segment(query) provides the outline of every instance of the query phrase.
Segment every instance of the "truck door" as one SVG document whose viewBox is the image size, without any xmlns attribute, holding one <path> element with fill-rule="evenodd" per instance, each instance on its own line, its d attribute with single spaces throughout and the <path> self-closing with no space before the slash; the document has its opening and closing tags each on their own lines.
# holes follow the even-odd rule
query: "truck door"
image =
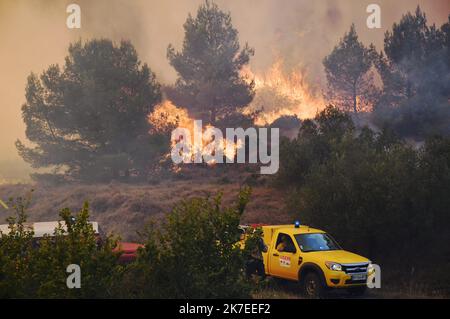
<svg viewBox="0 0 450 319">
<path fill-rule="evenodd" d="M 298 260 L 299 254 L 290 235 L 280 232 L 277 236 L 275 246 L 271 249 L 269 258 L 270 262 L 270 274 L 274 276 L 289 279 L 298 280 Z"/>
</svg>

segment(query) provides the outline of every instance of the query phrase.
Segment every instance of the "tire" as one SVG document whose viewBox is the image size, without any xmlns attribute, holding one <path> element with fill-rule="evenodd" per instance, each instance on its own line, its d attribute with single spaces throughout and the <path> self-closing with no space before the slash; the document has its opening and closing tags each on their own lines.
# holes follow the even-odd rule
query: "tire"
<svg viewBox="0 0 450 319">
<path fill-rule="evenodd" d="M 323 283 L 321 279 L 317 273 L 315 272 L 308 272 L 302 282 L 302 291 L 305 298 L 312 299 L 319 299 L 324 297 L 325 295 L 325 288 Z"/>
<path fill-rule="evenodd" d="M 357 287 L 353 287 L 348 289 L 348 293 L 352 296 L 356 297 L 360 297 L 364 295 L 365 294 L 367 290 L 367 286 L 359 286 Z"/>
</svg>

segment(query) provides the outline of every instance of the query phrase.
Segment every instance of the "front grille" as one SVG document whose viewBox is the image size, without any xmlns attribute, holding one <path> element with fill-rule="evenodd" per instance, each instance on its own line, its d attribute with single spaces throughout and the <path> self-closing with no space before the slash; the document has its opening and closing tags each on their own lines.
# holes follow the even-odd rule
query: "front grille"
<svg viewBox="0 0 450 319">
<path fill-rule="evenodd" d="M 366 284 L 366 280 L 357 280 L 347 279 L 345 282 L 345 284 Z"/>
<path fill-rule="evenodd" d="M 358 264 L 342 264 L 342 270 L 346 273 L 348 274 L 365 273 L 367 272 L 368 264 L 369 263 L 360 263 Z"/>
</svg>

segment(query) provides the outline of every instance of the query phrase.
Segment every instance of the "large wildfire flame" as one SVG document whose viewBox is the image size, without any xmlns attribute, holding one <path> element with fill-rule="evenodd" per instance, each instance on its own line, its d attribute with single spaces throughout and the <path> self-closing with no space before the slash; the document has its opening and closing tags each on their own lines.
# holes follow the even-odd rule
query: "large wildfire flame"
<svg viewBox="0 0 450 319">
<path fill-rule="evenodd" d="M 186 109 L 176 106 L 170 101 L 166 100 L 156 106 L 153 112 L 150 114 L 148 118 L 154 129 L 158 131 L 164 131 L 171 128 L 185 128 L 189 130 L 193 139 L 195 129 L 194 124 L 195 119 L 190 117 Z M 209 133 L 208 128 L 212 128 L 212 125 L 207 125 L 202 128 L 203 141 L 202 145 L 198 145 L 189 141 L 184 142 L 189 146 L 190 152 L 187 154 L 182 155 L 193 160 L 197 152 L 199 152 L 203 155 L 211 155 L 210 149 L 203 147 L 214 141 L 214 137 Z M 243 148 L 243 142 L 239 138 L 236 142 L 227 140 L 225 137 L 219 142 L 218 147 L 219 149 L 223 150 L 223 155 L 230 159 L 233 159 L 237 153 L 238 149 Z M 177 139 L 172 141 L 172 147 L 181 140 Z M 212 159 L 206 162 L 210 165 L 215 164 L 214 160 Z"/>
<path fill-rule="evenodd" d="M 155 130 L 160 131 L 164 131 L 172 127 L 180 127 L 187 128 L 192 131 L 193 129 L 193 121 L 195 120 L 190 117 L 187 110 L 181 107 L 178 107 L 170 101 L 166 100 L 161 103 L 155 106 L 154 110 L 148 117 L 149 122 L 150 122 Z"/>
<path fill-rule="evenodd" d="M 254 80 L 255 84 L 256 95 L 254 99 L 244 112 L 260 111 L 260 112 L 255 124 L 262 125 L 270 124 L 278 118 L 282 116 L 296 116 L 301 119 L 310 118 L 314 117 L 316 113 L 324 108 L 325 102 L 321 95 L 315 93 L 305 79 L 304 73 L 300 70 L 293 70 L 290 74 L 286 74 L 283 70 L 283 60 L 279 59 L 265 72 L 261 73 L 253 73 L 249 67 L 243 68 L 242 73 L 250 80 Z"/>
<path fill-rule="evenodd" d="M 283 71 L 283 61 L 278 59 L 267 72 L 261 73 L 253 73 L 249 67 L 242 70 L 242 75 L 247 77 L 249 81 L 254 81 L 256 93 L 254 100 L 243 112 L 247 114 L 255 111 L 259 111 L 255 124 L 261 126 L 270 124 L 278 118 L 282 116 L 296 116 L 301 119 L 310 118 L 314 117 L 317 112 L 323 109 L 325 104 L 323 98 L 313 92 L 308 84 L 304 79 L 303 73 L 294 71 L 287 75 Z M 176 127 L 189 129 L 192 138 L 194 134 L 194 119 L 190 117 L 188 111 L 184 108 L 175 105 L 170 101 L 166 100 L 156 106 L 153 112 L 149 115 L 148 120 L 152 124 L 153 129 L 162 131 Z M 236 143 L 226 140 L 225 135 L 220 147 L 227 158 L 234 158 L 239 148 L 243 147 L 243 142 L 238 140 Z M 190 154 L 183 155 L 193 158 L 196 152 L 201 152 L 203 155 L 209 152 L 202 147 L 188 142 L 190 149 Z M 212 136 L 208 136 L 206 130 L 212 126 L 206 125 L 203 129 L 203 146 L 214 140 Z M 174 140 L 172 147 L 180 140 Z M 214 164 L 211 160 L 208 164 Z"/>
</svg>

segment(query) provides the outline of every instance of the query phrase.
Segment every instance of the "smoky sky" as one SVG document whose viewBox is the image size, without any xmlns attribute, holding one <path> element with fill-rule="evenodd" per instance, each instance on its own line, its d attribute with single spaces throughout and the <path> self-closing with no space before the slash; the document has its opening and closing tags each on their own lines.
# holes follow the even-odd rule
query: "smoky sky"
<svg viewBox="0 0 450 319">
<path fill-rule="evenodd" d="M 24 140 L 25 134 L 20 109 L 25 100 L 24 96 L 26 79 L 30 72 L 40 73 L 51 64 L 62 64 L 69 44 L 79 39 L 110 38 L 116 41 L 123 39 L 130 40 L 135 46 L 142 62 L 147 63 L 162 83 L 173 83 L 177 75 L 167 62 L 166 50 L 169 43 L 180 49 L 184 34 L 183 25 L 189 13 L 194 14 L 203 0 L 73 0 L 69 1 L 35 0 L 0 0 L 0 159 L 19 159 L 13 143 L 18 138 Z M 231 13 L 233 24 L 238 30 L 241 43 L 247 43 L 256 50 L 251 65 L 253 70 L 261 71 L 267 68 L 278 58 L 284 59 L 286 68 L 300 66 L 305 69 L 312 86 L 323 85 L 322 60 L 354 22 L 362 41 L 367 44 L 374 43 L 378 49 L 382 49 L 384 33 L 408 11 L 414 11 L 418 4 L 426 12 L 429 23 L 435 23 L 439 26 L 446 21 L 450 10 L 450 0 L 430 0 L 426 1 L 410 0 L 368 0 L 215 0 L 220 8 Z M 366 25 L 366 6 L 375 2 L 381 6 L 382 29 L 368 29 Z M 66 6 L 72 2 L 81 6 L 81 29 L 67 29 L 66 24 Z"/>
</svg>

